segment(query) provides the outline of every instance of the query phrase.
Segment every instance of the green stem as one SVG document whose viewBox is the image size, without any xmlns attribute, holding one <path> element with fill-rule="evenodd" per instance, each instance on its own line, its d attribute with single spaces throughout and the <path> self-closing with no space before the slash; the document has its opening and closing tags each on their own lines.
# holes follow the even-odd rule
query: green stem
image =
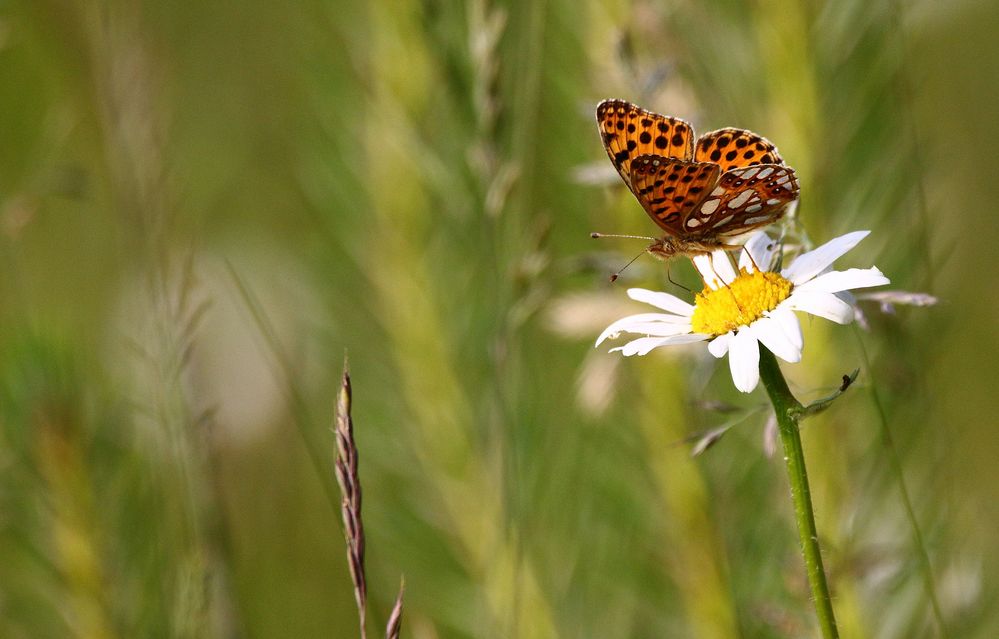
<svg viewBox="0 0 999 639">
<path fill-rule="evenodd" d="M 791 392 L 773 354 L 767 348 L 760 346 L 760 375 L 774 408 L 784 451 L 800 541 L 805 562 L 807 575 L 818 620 L 824 639 L 838 639 L 838 634 L 819 546 L 798 423 L 799 416 L 803 408 Z"/>
</svg>

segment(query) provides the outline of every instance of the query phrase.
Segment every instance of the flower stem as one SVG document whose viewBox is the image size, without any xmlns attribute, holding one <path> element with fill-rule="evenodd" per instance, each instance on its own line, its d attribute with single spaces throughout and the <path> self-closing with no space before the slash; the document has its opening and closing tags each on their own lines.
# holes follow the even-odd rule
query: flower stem
<svg viewBox="0 0 999 639">
<path fill-rule="evenodd" d="M 798 422 L 802 406 L 792 394 L 773 354 L 761 344 L 760 353 L 760 375 L 774 408 L 784 451 L 784 456 L 788 473 L 800 541 L 805 562 L 807 575 L 818 620 L 824 639 L 837 639 L 838 634 L 819 546 Z"/>
</svg>

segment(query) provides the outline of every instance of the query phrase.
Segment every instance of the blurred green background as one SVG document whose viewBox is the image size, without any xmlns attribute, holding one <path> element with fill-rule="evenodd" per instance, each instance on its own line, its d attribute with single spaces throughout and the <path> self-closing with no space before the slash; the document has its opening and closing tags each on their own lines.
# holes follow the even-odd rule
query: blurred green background
<svg viewBox="0 0 999 639">
<path fill-rule="evenodd" d="M 816 244 L 856 228 L 874 232 L 841 266 L 878 265 L 900 290 L 933 292 L 942 303 L 888 314 L 868 306 L 869 330 L 807 321 L 805 358 L 784 371 L 803 400 L 826 395 L 852 368 L 862 368 L 857 386 L 803 430 L 818 523 L 844 637 L 997 637 L 999 431 L 988 401 L 999 384 L 998 297 L 991 294 L 999 197 L 999 4 L 990 1 L 716 0 L 708 2 L 379 0 L 352 2 L 3 0 L 0 4 L 0 637 L 356 637 L 356 621 L 333 474 L 332 408 L 345 350 L 349 352 L 367 531 L 372 636 L 378 636 L 403 573 L 407 584 L 403 637 L 815 637 L 781 459 L 764 453 L 765 395 L 736 393 L 724 365 L 695 347 L 626 360 L 591 346 L 602 327 L 631 310 L 623 291 L 631 284 L 670 290 L 662 265 L 645 256 L 611 286 L 606 276 L 643 248 L 640 241 L 588 239 L 591 231 L 647 234 L 656 230 L 609 167 L 592 116 L 598 100 L 614 96 L 690 120 L 700 129 L 748 127 L 772 139 L 802 179 L 801 226 Z M 686 437 L 729 423 L 734 428 L 702 456 L 691 457 Z M 915 542 L 893 462 L 900 462 L 924 542 Z M 925 551 L 945 627 L 941 630 L 929 604 Z M 673 275 L 693 285 L 692 271 L 678 259 Z"/>
</svg>

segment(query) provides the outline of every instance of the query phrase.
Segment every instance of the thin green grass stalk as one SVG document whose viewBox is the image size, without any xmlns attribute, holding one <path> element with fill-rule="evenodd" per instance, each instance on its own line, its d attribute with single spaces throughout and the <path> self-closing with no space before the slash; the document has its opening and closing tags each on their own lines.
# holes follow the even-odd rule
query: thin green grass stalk
<svg viewBox="0 0 999 639">
<path fill-rule="evenodd" d="M 270 353 L 275 369 L 275 377 L 280 381 L 293 416 L 293 420 L 305 446 L 310 460 L 323 488 L 325 497 L 334 509 L 339 508 L 339 500 L 332 482 L 328 477 L 328 467 L 322 447 L 313 435 L 311 430 L 312 420 L 305 400 L 295 383 L 296 377 L 293 367 L 278 338 L 277 333 L 259 300 L 243 279 L 236 271 L 232 264 L 226 261 L 227 269 L 239 295 L 251 316 Z"/>
<path fill-rule="evenodd" d="M 900 458 L 891 433 L 886 412 L 882 403 L 873 375 L 873 371 L 868 353 L 858 328 L 854 325 L 854 332 L 870 381 L 868 385 L 871 401 L 877 414 L 879 435 L 888 457 L 890 470 L 898 486 L 913 540 L 917 550 L 926 593 L 930 601 L 932 614 L 940 637 L 949 637 L 940 605 L 930 557 L 916 516 L 905 480 Z"/>
<path fill-rule="evenodd" d="M 799 430 L 799 416 L 803 408 L 790 391 L 774 355 L 767 348 L 760 346 L 760 375 L 774 408 L 784 452 L 784 457 L 788 473 L 800 541 L 815 610 L 824 639 L 835 639 L 839 637 L 831 600 L 822 560 L 811 500 L 804 455 Z"/>
</svg>

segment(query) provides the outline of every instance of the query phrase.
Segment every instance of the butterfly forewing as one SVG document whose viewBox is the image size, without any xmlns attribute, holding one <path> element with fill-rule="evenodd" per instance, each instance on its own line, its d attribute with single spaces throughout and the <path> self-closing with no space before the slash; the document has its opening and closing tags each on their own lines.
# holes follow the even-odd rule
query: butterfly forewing
<svg viewBox="0 0 999 639">
<path fill-rule="evenodd" d="M 691 126 L 683 120 L 654 113 L 622 100 L 605 100 L 598 105 L 596 115 L 604 147 L 616 169 L 654 222 L 666 232 L 666 236 L 648 248 L 651 253 L 666 258 L 679 254 L 694 255 L 727 248 L 734 237 L 778 220 L 798 195 L 798 183 L 793 169 L 786 167 L 774 145 L 760 135 L 741 129 L 725 128 L 702 135 L 695 143 Z"/>
<path fill-rule="evenodd" d="M 651 154 L 688 160 L 693 156 L 693 131 L 689 123 L 677 118 L 664 116 L 641 108 L 623 100 L 605 100 L 597 106 L 596 116 L 602 140 L 609 157 L 624 180 L 633 191 L 632 160 L 642 155 Z"/>
<path fill-rule="evenodd" d="M 798 197 L 799 188 L 794 169 L 776 164 L 763 164 L 730 170 L 722 174 L 716 186 L 689 216 L 684 219 L 683 232 L 687 235 L 698 235 L 717 238 L 731 237 L 774 222 L 783 215 L 788 205 Z"/>
<path fill-rule="evenodd" d="M 783 165 L 783 161 L 774 145 L 765 138 L 747 130 L 732 128 L 726 128 L 703 134 L 697 141 L 694 159 L 703 162 L 712 162 L 721 166 L 723 172 L 735 168 L 767 164 Z"/>
<path fill-rule="evenodd" d="M 643 207 L 656 224 L 672 235 L 684 234 L 683 223 L 689 216 L 714 189 L 719 180 L 721 172 L 718 166 L 710 163 L 694 162 L 657 155 L 640 155 L 631 162 L 632 189 Z"/>
</svg>

